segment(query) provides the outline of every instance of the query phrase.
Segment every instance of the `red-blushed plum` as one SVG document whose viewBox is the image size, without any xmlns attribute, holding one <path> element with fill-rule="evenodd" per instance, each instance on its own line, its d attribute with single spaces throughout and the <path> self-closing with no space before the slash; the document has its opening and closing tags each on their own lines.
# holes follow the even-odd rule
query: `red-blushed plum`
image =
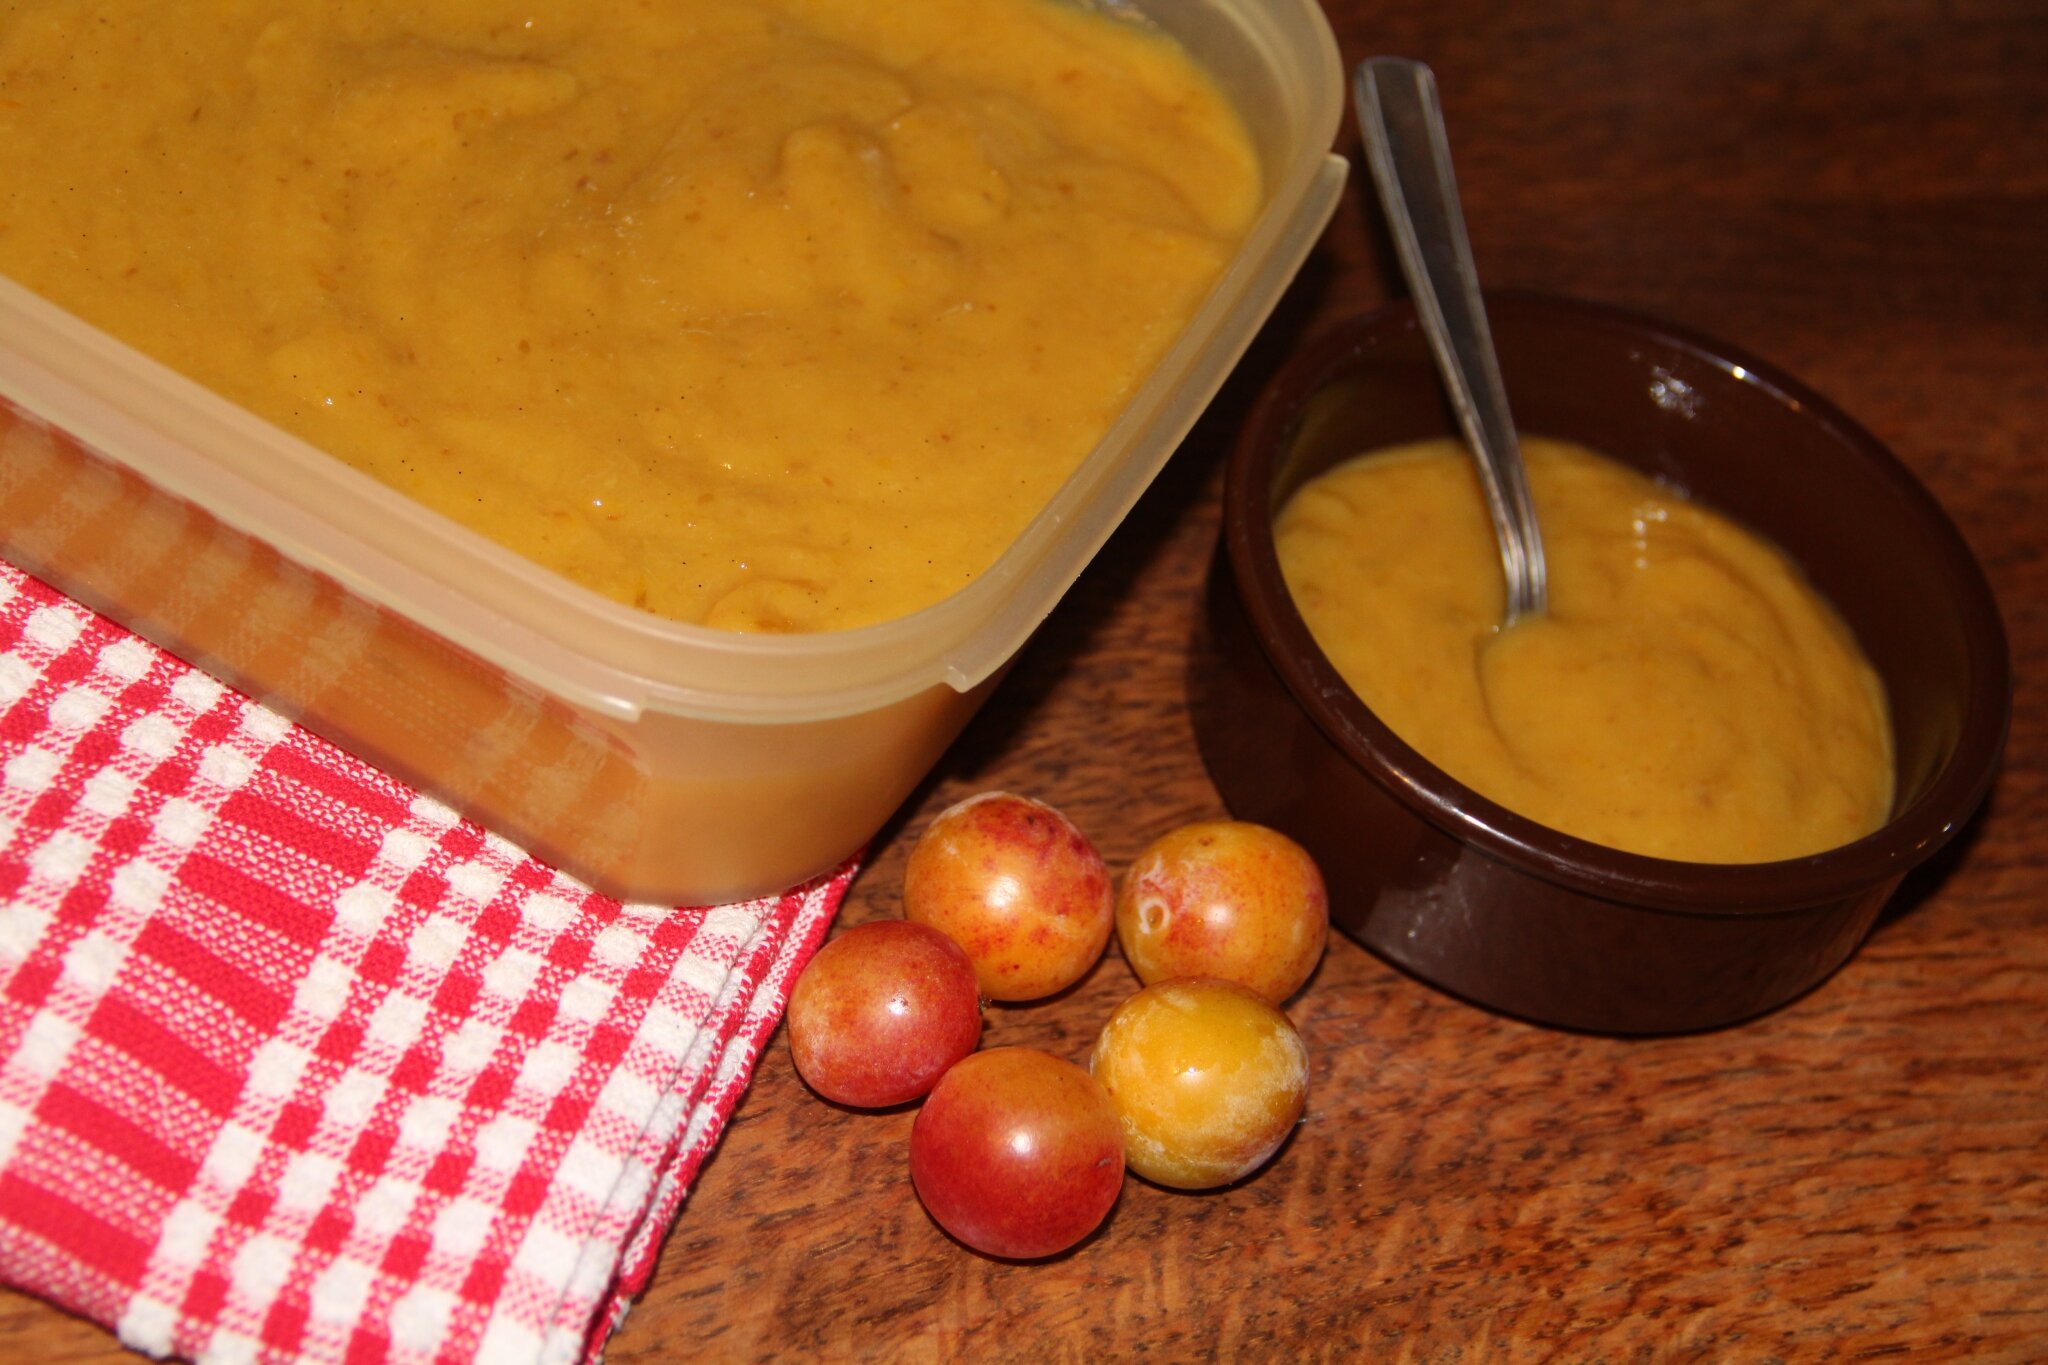
<svg viewBox="0 0 2048 1365">
<path fill-rule="evenodd" d="M 1124 955 L 1139 979 L 1147 985 L 1178 977 L 1200 976 L 1235 981 L 1277 1005 L 1300 988 L 1319 962 L 1327 940 L 1329 911 L 1325 883 L 1311 855 L 1291 838 L 1263 826 L 1242 821 L 1209 821 L 1180 826 L 1154 842 L 1139 855 L 1125 875 L 1116 906 L 1116 931 Z"/>
<path fill-rule="evenodd" d="M 1072 985 L 1101 957 L 1114 925 L 1114 893 L 1101 855 L 1073 823 L 1049 805 L 1011 793 L 991 792 L 959 802 L 936 817 L 912 850 L 904 876 L 903 901 L 905 918 L 940 929 L 961 945 L 973 962 L 986 998 L 1009 1002 L 1039 999 Z"/>
<path fill-rule="evenodd" d="M 1032 1048 L 1004 1047 L 973 1054 L 947 1072 L 916 1115 L 910 1143 L 911 1174 L 918 1196 L 938 1224 L 967 1246 L 997 1258 L 1041 1258 L 1066 1250 L 1098 1227 L 1118 1198 L 1124 1175 L 1123 1135 L 1118 1116 L 1102 1086 L 1082 1068 Z"/>
<path fill-rule="evenodd" d="M 1121 1117 L 1128 1168 L 1150 1181 L 1175 1188 L 1204 1189 L 1231 1183 L 1258 1169 L 1273 1156 L 1304 1112 L 1309 1072 L 1306 1048 L 1289 1018 L 1243 985 L 1213 979 L 1180 978 L 1149 986 L 1126 1000 L 1112 1015 L 1098 1039 L 1089 1066 Z"/>
<path fill-rule="evenodd" d="M 966 953 L 943 933 L 898 919 L 865 923 L 839 933 L 811 958 L 792 991 L 787 1015 L 791 1054 L 798 1073 L 819 1095 L 844 1105 L 869 1108 L 899 1104 L 926 1094 L 947 1070 L 977 1047 L 983 1026 L 977 980 Z"/>
</svg>

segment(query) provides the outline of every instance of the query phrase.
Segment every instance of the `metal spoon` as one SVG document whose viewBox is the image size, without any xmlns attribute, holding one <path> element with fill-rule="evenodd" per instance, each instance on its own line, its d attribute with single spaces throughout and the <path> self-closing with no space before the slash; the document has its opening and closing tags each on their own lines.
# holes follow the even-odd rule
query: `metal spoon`
<svg viewBox="0 0 2048 1365">
<path fill-rule="evenodd" d="M 1426 64 L 1401 58 L 1372 58 L 1360 64 L 1354 78 L 1355 101 L 1376 187 L 1420 318 L 1467 443 L 1474 454 L 1499 543 L 1507 589 L 1506 625 L 1547 610 L 1547 574 L 1541 536 L 1481 297 L 1457 194 L 1435 78 Z"/>
</svg>

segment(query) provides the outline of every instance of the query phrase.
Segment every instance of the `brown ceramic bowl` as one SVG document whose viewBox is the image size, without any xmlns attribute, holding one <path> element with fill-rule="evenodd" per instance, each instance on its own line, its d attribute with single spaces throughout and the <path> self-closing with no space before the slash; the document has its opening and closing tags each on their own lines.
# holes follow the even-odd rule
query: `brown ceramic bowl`
<svg viewBox="0 0 2048 1365">
<path fill-rule="evenodd" d="M 1396 737 L 1341 681 L 1292 607 L 1271 540 L 1274 511 L 1307 479 L 1353 453 L 1455 431 L 1422 334 L 1405 303 L 1342 326 L 1295 356 L 1254 411 L 1229 464 L 1222 534 L 1190 671 L 1190 700 L 1206 763 L 1232 812 L 1291 833 L 1318 858 L 1331 885 L 1333 919 L 1368 947 L 1419 977 L 1476 1003 L 1540 1022 L 1602 1032 L 1655 1033 L 1723 1026 L 1773 1008 L 1820 982 L 1853 952 L 1904 875 L 1946 843 L 1986 795 L 2007 730 L 2011 688 L 2006 640 L 1986 579 L 1950 520 L 1899 461 L 1835 407 L 1789 377 L 1716 341 L 1614 308 L 1531 294 L 1489 294 L 1491 324 L 1518 426 L 1581 443 L 1642 468 L 1766 535 L 1794 557 L 1849 623 L 1888 688 L 1896 737 L 1897 795 L 1890 823 L 1861 841 L 1807 858 L 1752 866 L 1695 864 L 1629 854 L 1570 837 L 1520 817 L 1446 776 Z"/>
</svg>

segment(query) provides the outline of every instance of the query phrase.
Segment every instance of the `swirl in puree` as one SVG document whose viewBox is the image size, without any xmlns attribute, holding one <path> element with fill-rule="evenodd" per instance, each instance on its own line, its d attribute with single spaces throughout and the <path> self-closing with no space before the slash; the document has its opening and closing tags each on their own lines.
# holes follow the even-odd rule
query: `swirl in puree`
<svg viewBox="0 0 2048 1365">
<path fill-rule="evenodd" d="M 1303 485 L 1275 519 L 1281 571 L 1305 622 L 1335 669 L 1378 717 L 1425 758 L 1482 795 L 1553 829 L 1626 851 L 1698 862 L 1769 862 L 1823 851 L 1871 833 L 1887 819 L 1894 791 L 1891 737 L 1884 689 L 1845 625 L 1782 552 L 1756 535 L 1625 466 L 1572 444 L 1526 436 L 1523 446 L 1550 569 L 1550 611 L 1501 629 L 1505 593 L 1494 536 L 1469 454 L 1449 440 L 1398 448 L 1346 462 Z"/>
<path fill-rule="evenodd" d="M 1157 31 L 1058 0 L 657 0 L 585 8 L 476 0 L 232 0 L 199 8 L 146 0 L 20 0 L 0 27 L 0 272 L 415 499 L 602 594 L 674 619 L 759 632 L 839 629 L 901 616 L 958 590 L 1005 550 L 1098 440 L 1211 287 L 1263 201 L 1259 164 L 1244 125 L 1202 71 Z"/>
</svg>

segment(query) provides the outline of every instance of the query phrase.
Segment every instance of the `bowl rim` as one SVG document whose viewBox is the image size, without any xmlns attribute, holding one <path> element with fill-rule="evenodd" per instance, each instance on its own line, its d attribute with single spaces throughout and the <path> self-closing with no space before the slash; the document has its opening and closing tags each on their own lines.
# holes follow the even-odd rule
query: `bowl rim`
<svg viewBox="0 0 2048 1365">
<path fill-rule="evenodd" d="M 1301 710 L 1347 761 L 1429 825 L 1505 864 L 1582 894 L 1675 912 L 1743 918 L 1790 912 L 1893 883 L 1948 842 L 1982 801 L 1995 774 L 2009 724 L 2012 693 L 2009 651 L 1997 604 L 1983 569 L 1943 507 L 1891 451 L 1834 404 L 1779 368 L 1703 333 L 1616 305 L 1535 291 L 1486 290 L 1489 314 L 1602 329 L 1683 353 L 1795 409 L 1865 461 L 1928 528 L 1945 594 L 1956 606 L 1968 656 L 1969 694 L 1953 752 L 1918 799 L 1859 841 L 1795 859 L 1749 864 L 1698 863 L 1625 852 L 1556 831 L 1512 811 L 1450 777 L 1402 740 L 1353 693 L 1317 645 L 1286 591 L 1273 545 L 1271 484 L 1274 463 L 1291 442 L 1309 399 L 1362 358 L 1366 342 L 1416 328 L 1413 303 L 1405 298 L 1344 321 L 1315 336 L 1290 358 L 1259 397 L 1240 432 L 1226 468 L 1221 539 L 1237 593 L 1261 650 Z"/>
</svg>

